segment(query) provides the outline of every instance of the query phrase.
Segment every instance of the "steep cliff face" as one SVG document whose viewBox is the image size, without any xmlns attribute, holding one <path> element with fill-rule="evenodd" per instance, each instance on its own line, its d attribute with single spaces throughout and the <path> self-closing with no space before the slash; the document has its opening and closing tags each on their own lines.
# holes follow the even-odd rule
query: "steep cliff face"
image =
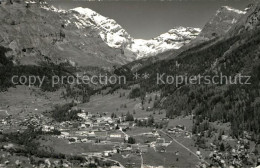
<svg viewBox="0 0 260 168">
<path fill-rule="evenodd" d="M 200 35 L 199 35 L 198 39 L 201 39 L 206 40 L 214 38 L 218 36 L 221 36 L 228 32 L 232 27 L 232 26 L 236 24 L 241 17 L 246 14 L 246 11 L 243 11 L 232 8 L 227 6 L 224 6 L 220 8 L 216 13 L 203 28 Z"/>
</svg>

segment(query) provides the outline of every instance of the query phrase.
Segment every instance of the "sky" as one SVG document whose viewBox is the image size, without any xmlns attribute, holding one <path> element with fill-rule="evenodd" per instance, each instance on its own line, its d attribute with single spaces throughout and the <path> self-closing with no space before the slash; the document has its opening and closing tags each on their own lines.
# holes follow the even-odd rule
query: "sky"
<svg viewBox="0 0 260 168">
<path fill-rule="evenodd" d="M 47 0 L 48 3 L 53 5 L 58 8 L 68 10 L 77 7 L 82 7 L 89 8 L 99 13 L 104 16 L 108 17 L 115 20 L 119 24 L 133 37 L 139 39 L 150 39 L 156 37 L 161 34 L 164 33 L 177 26 L 191 27 L 202 28 L 206 23 L 216 12 L 221 6 L 228 6 L 233 7 L 239 9 L 245 9 L 247 5 L 248 5 L 256 0 L 170 0 L 166 0 L 162 1 L 158 0 L 105 0 L 101 1 L 95 0 Z"/>
</svg>

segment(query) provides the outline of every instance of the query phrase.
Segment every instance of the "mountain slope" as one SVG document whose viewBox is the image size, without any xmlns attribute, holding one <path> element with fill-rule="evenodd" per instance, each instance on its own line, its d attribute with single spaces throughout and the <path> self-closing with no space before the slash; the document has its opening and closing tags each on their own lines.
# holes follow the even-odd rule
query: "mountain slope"
<svg viewBox="0 0 260 168">
<path fill-rule="evenodd" d="M 66 61 L 74 64 L 85 65 L 92 65 L 109 66 L 112 64 L 122 64 L 127 62 L 127 60 L 120 50 L 109 47 L 99 36 L 97 31 L 90 26 L 83 29 L 77 27 L 78 18 L 72 14 L 64 11 L 60 11 L 47 5 L 41 8 L 34 3 L 27 4 L 23 3 L 15 3 L 12 5 L 6 5 L 2 4 L 0 7 L 0 18 L 1 22 L 0 31 L 0 45 L 11 48 L 13 52 L 8 55 L 15 55 L 18 61 L 22 64 L 34 64 L 39 61 L 50 60 L 53 62 L 62 62 Z"/>
<path fill-rule="evenodd" d="M 259 114 L 260 106 L 260 50 L 259 46 L 260 40 L 258 22 L 253 22 L 251 29 L 246 29 L 248 23 L 252 23 L 252 18 L 257 18 L 258 14 L 258 7 L 255 7 L 248 15 L 250 19 L 245 19 L 249 21 L 239 25 L 244 30 L 238 32 L 234 35 L 226 34 L 209 41 L 203 43 L 189 48 L 177 56 L 173 53 L 175 59 L 163 60 L 159 61 L 146 66 L 138 70 L 138 74 L 149 74 L 149 78 L 143 79 L 141 78 L 135 82 L 141 83 L 141 91 L 151 92 L 154 91 L 161 91 L 161 95 L 162 99 L 157 107 L 166 110 L 168 118 L 173 118 L 180 115 L 185 115 L 194 114 L 194 128 L 193 133 L 196 134 L 206 130 L 199 125 L 205 121 L 214 122 L 214 121 L 227 122 L 231 123 L 231 135 L 237 138 L 242 137 L 245 131 L 252 135 L 252 140 L 259 141 L 259 136 L 260 131 L 259 126 L 260 118 Z M 227 76 L 227 80 L 224 80 L 224 83 L 213 83 L 213 77 L 222 75 Z M 176 75 L 186 77 L 181 84 L 176 85 L 177 81 L 172 82 L 172 78 L 175 80 Z M 209 84 L 207 79 L 203 79 L 198 83 L 200 76 L 207 76 L 211 80 Z M 238 82 L 238 77 L 240 73 L 244 78 L 241 79 L 242 83 Z M 160 78 L 158 84 L 158 74 L 164 76 Z M 168 78 L 171 82 L 166 83 Z M 242 23 L 239 19 L 238 23 Z M 165 83 L 161 82 L 161 78 Z"/>
<path fill-rule="evenodd" d="M 228 6 L 224 6 L 217 10 L 217 11 L 205 25 L 197 37 L 193 39 L 188 43 L 180 48 L 180 49 L 174 51 L 172 50 L 167 51 L 169 52 L 160 53 L 156 56 L 159 58 L 168 59 L 172 59 L 174 58 L 183 52 L 192 48 L 199 45 L 211 45 L 211 43 L 206 43 L 209 41 L 217 41 L 218 39 L 219 38 L 228 33 L 231 28 L 236 24 L 241 17 L 245 15 L 246 11 L 241 11 Z"/>
<path fill-rule="evenodd" d="M 130 63 L 122 67 L 122 68 L 126 68 L 126 67 L 134 71 L 135 71 L 142 68 L 143 67 L 155 62 L 156 61 L 166 59 L 172 59 L 174 58 L 183 52 L 192 48 L 196 46 L 205 47 L 209 46 L 214 42 L 218 41 L 218 38 L 222 36 L 228 32 L 231 28 L 231 27 L 235 25 L 240 18 L 245 15 L 246 11 L 242 11 L 226 6 L 222 6 L 216 13 L 205 25 L 196 38 L 191 38 L 189 42 L 184 45 L 180 45 L 182 46 L 177 50 L 175 49 L 171 49 L 161 52 L 157 53 L 155 57 L 144 59 L 137 60 Z M 212 43 L 210 43 L 207 41 L 211 41 Z"/>
</svg>

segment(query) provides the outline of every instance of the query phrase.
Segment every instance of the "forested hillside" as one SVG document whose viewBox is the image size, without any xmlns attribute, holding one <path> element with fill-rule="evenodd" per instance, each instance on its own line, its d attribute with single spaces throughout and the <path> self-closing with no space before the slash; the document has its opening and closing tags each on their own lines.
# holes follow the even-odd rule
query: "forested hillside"
<svg viewBox="0 0 260 168">
<path fill-rule="evenodd" d="M 260 54 L 259 45 L 260 41 L 259 30 L 254 30 L 230 38 L 216 39 L 205 43 L 199 46 L 190 49 L 182 53 L 175 59 L 154 63 L 138 71 L 141 74 L 148 73 L 151 78 L 140 81 L 141 89 L 145 91 L 150 92 L 157 90 L 161 90 L 162 97 L 166 97 L 166 99 L 162 99 L 160 108 L 167 109 L 167 117 L 174 118 L 175 116 L 182 115 L 194 114 L 195 118 L 194 133 L 203 131 L 207 128 L 198 125 L 204 121 L 214 121 L 231 122 L 232 131 L 232 135 L 236 137 L 243 136 L 244 131 L 251 132 L 253 140 L 259 140 L 260 126 Z M 240 73 L 244 75 L 251 76 L 250 84 L 246 85 L 238 84 L 210 84 L 212 85 L 200 84 L 193 85 L 191 84 L 181 85 L 177 87 L 172 84 L 156 84 L 158 74 L 165 74 L 172 75 L 184 75 L 188 76 L 197 75 L 208 75 L 212 76 L 221 74 L 233 77 Z"/>
</svg>

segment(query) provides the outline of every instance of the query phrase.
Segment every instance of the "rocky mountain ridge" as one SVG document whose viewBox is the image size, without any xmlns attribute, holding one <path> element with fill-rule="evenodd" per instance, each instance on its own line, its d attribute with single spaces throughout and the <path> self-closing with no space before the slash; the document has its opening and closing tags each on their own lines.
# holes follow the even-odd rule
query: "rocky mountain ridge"
<svg viewBox="0 0 260 168">
<path fill-rule="evenodd" d="M 221 8 L 217 10 L 216 14 L 212 16 L 212 17 L 206 24 L 198 37 L 198 39 L 209 40 L 213 38 L 221 36 L 225 34 L 231 29 L 233 25 L 235 25 L 242 16 L 246 14 L 246 11 L 239 10 L 228 6 L 222 6 Z"/>
</svg>

